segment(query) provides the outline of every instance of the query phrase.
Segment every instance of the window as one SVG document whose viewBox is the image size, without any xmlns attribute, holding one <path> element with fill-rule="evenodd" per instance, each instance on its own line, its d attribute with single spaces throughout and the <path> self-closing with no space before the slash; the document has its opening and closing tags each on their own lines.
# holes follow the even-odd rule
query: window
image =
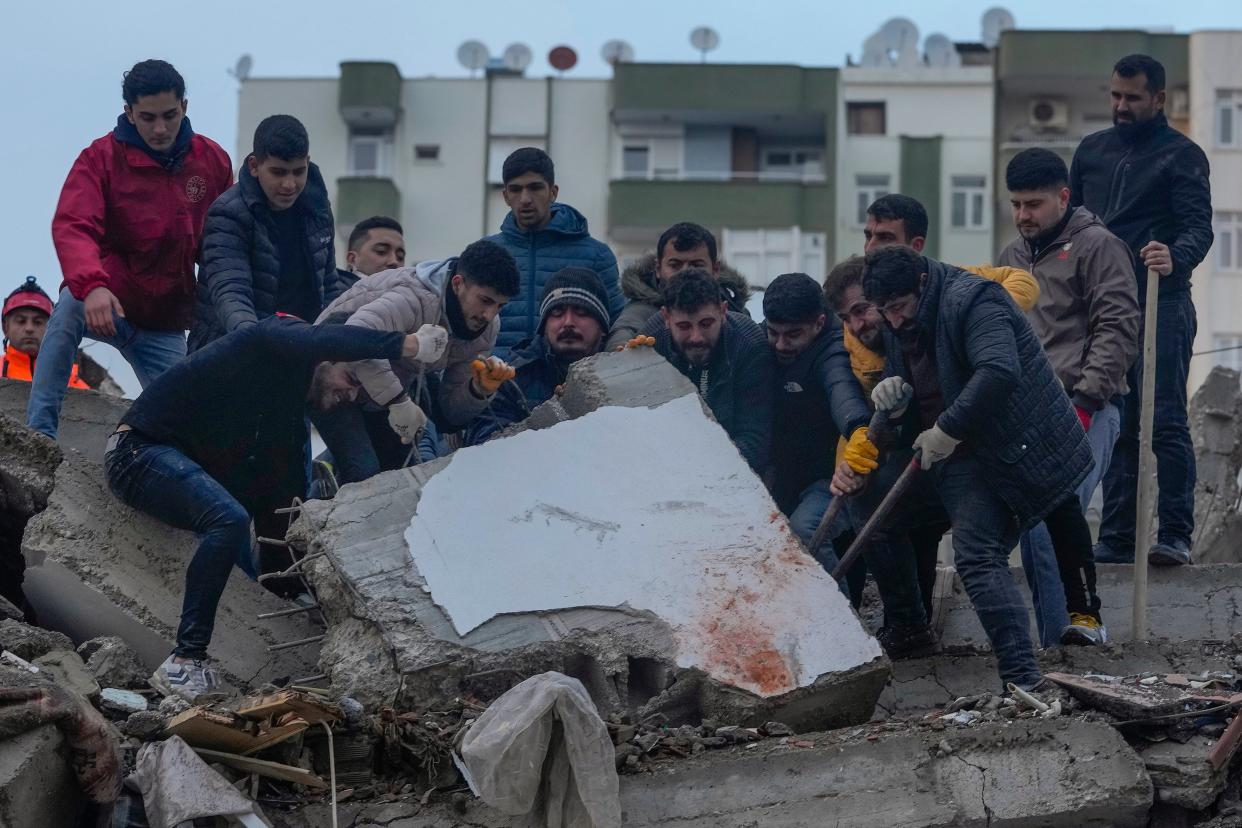
<svg viewBox="0 0 1242 828">
<path fill-rule="evenodd" d="M 1214 248 L 1216 252 L 1216 269 L 1220 271 L 1242 272 L 1242 213 L 1217 211 L 1214 220 Z"/>
<path fill-rule="evenodd" d="M 951 177 L 951 226 L 956 229 L 981 229 L 985 227 L 986 176 L 960 176 L 956 175 Z"/>
<path fill-rule="evenodd" d="M 1221 366 L 1242 372 L 1242 335 L 1234 334 L 1215 334 L 1212 340 L 1213 364 Z"/>
<path fill-rule="evenodd" d="M 847 102 L 847 132 L 851 135 L 886 135 L 886 103 L 882 102 Z"/>
<path fill-rule="evenodd" d="M 650 174 L 650 149 L 648 145 L 625 145 L 622 150 L 622 178 L 634 178 L 647 179 Z"/>
<path fill-rule="evenodd" d="M 416 162 L 435 162 L 439 160 L 440 152 L 440 145 L 436 144 L 419 144 L 414 146 L 414 157 Z"/>
<path fill-rule="evenodd" d="M 542 140 L 528 137 L 493 137 L 489 139 L 488 152 L 487 180 L 489 184 L 499 187 L 503 184 L 503 165 L 508 156 L 518 149 L 530 146 L 545 149 Z"/>
<path fill-rule="evenodd" d="M 774 178 L 799 180 L 823 178 L 822 150 L 786 147 L 771 147 L 763 150 L 761 172 L 768 173 Z"/>
<path fill-rule="evenodd" d="M 890 175 L 860 174 L 856 176 L 857 196 L 857 210 L 856 219 L 858 226 L 865 226 L 867 221 L 867 210 L 874 201 L 890 192 Z"/>
<path fill-rule="evenodd" d="M 360 177 L 385 177 L 391 175 L 391 136 L 387 134 L 356 133 L 350 136 L 348 150 L 348 175 Z"/>
<path fill-rule="evenodd" d="M 1242 90 L 1217 90 L 1217 122 L 1216 141 L 1218 147 L 1227 148 L 1242 148 Z"/>
</svg>

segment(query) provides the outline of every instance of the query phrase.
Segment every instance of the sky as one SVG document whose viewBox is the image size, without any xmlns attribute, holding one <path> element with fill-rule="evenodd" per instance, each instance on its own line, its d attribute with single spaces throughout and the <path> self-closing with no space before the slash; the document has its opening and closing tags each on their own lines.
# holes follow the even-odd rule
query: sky
<svg viewBox="0 0 1242 828">
<path fill-rule="evenodd" d="M 0 157 L 7 163 L 0 206 L 0 236 L 5 266 L 0 272 L 0 297 L 33 273 L 51 293 L 61 280 L 49 228 L 63 178 L 80 150 L 112 127 L 120 110 L 120 75 L 136 61 L 157 56 L 173 63 L 185 77 L 193 128 L 235 151 L 238 83 L 227 73 L 241 54 L 253 55 L 252 77 L 337 76 L 340 60 L 391 60 L 407 76 L 465 76 L 454 55 L 461 41 L 477 38 L 498 56 L 510 43 L 525 42 L 535 55 L 527 76 L 551 74 L 545 57 L 552 46 L 566 44 L 578 51 L 579 63 L 567 76 L 606 77 L 611 71 L 598 54 L 605 41 L 619 37 L 633 45 L 637 61 L 682 62 L 700 59 L 689 43 L 689 31 L 704 24 L 717 29 L 721 44 L 708 58 L 715 62 L 778 62 L 826 66 L 843 65 L 847 54 L 860 57 L 862 42 L 891 16 L 907 16 L 923 35 L 940 31 L 956 41 L 978 41 L 981 15 L 995 0 L 926 0 L 878 7 L 835 0 L 754 0 L 588 2 L 579 0 L 429 2 L 425 0 L 314 0 L 254 2 L 231 0 L 176 5 L 124 0 L 42 0 L 36 3 L 6 3 L 0 39 L 0 110 L 9 113 L 9 127 L 0 132 Z M 1179 31 L 1242 27 L 1237 0 L 1201 0 L 1183 5 L 1163 0 L 1043 0 L 1007 3 L 1020 29 L 1140 28 Z M 87 349 L 110 368 L 129 394 L 139 390 L 131 372 L 115 351 L 88 341 Z"/>
</svg>

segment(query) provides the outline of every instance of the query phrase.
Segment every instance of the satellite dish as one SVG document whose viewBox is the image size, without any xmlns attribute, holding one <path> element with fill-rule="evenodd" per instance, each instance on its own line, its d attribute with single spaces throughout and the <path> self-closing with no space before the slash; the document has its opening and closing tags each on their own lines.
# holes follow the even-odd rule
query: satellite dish
<svg viewBox="0 0 1242 828">
<path fill-rule="evenodd" d="M 249 78 L 253 65 L 253 60 L 251 54 L 244 54 L 239 57 L 234 68 L 230 70 L 229 74 L 240 81 L 244 81 Z"/>
<path fill-rule="evenodd" d="M 982 29 L 981 36 L 982 42 L 990 48 L 994 48 L 998 45 L 1001 32 L 1015 28 L 1015 20 L 1013 14 L 1003 7 L 994 7 L 987 10 L 982 17 L 981 24 Z"/>
<path fill-rule="evenodd" d="M 913 22 L 906 18 L 896 17 L 887 21 L 881 28 L 879 33 L 881 44 L 890 55 L 899 56 L 914 49 L 917 54 L 918 34 L 918 28 Z"/>
<path fill-rule="evenodd" d="M 572 68 L 576 65 L 578 58 L 575 50 L 568 46 L 564 45 L 560 45 L 551 49 L 548 55 L 548 61 L 551 66 L 559 72 L 565 72 Z"/>
<path fill-rule="evenodd" d="M 690 44 L 701 53 L 701 62 L 706 62 L 706 54 L 719 46 L 720 38 L 718 33 L 713 29 L 706 26 L 701 26 L 694 29 L 690 35 Z"/>
<path fill-rule="evenodd" d="M 530 63 L 532 59 L 532 53 L 529 47 L 522 43 L 514 43 L 506 48 L 503 54 L 503 64 L 508 69 L 520 73 L 524 71 Z"/>
<path fill-rule="evenodd" d="M 890 58 L 882 43 L 878 32 L 865 40 L 863 46 L 863 53 L 861 59 L 861 65 L 865 67 L 884 67 L 890 65 Z"/>
<path fill-rule="evenodd" d="M 487 65 L 489 57 L 489 51 L 484 44 L 476 40 L 469 40 L 464 42 L 458 47 L 456 55 L 459 63 L 473 73 Z"/>
<path fill-rule="evenodd" d="M 960 65 L 960 58 L 951 40 L 945 34 L 935 33 L 925 37 L 923 49 L 926 61 L 929 66 L 938 67 L 946 67 Z"/>
<path fill-rule="evenodd" d="M 601 56 L 604 61 L 614 66 L 619 63 L 624 63 L 633 62 L 635 56 L 633 48 L 627 41 L 613 39 L 606 42 L 601 49 Z"/>
</svg>

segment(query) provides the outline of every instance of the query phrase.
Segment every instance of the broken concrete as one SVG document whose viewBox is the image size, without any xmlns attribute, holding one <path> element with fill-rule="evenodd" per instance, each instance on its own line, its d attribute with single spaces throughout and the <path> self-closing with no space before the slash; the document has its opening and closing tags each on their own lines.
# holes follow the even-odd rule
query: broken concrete
<svg viewBox="0 0 1242 828">
<path fill-rule="evenodd" d="M 552 669 L 581 679 L 602 711 L 659 711 L 678 722 L 707 716 L 745 725 L 778 720 L 802 730 L 867 720 L 887 673 L 886 662 L 820 569 L 799 548 L 766 493 L 760 511 L 746 497 L 763 490 L 719 429 L 708 422 L 692 386 L 657 354 L 635 351 L 598 356 L 575 365 L 563 396 L 550 402 L 503 440 L 537 442 L 542 452 L 555 452 L 555 444 L 542 435 L 521 433 L 573 419 L 565 434 L 576 434 L 588 414 L 607 407 L 648 408 L 686 397 L 678 414 L 695 418 L 697 430 L 710 432 L 715 454 L 728 454 L 737 467 L 721 478 L 698 479 L 698 499 L 680 496 L 660 502 L 705 518 L 694 522 L 704 541 L 698 583 L 687 576 L 685 606 L 700 606 L 702 624 L 695 629 L 693 612 L 664 619 L 670 599 L 645 604 L 642 594 L 602 595 L 589 583 L 623 579 L 625 552 L 612 549 L 613 565 L 594 559 L 594 546 L 607 548 L 607 537 L 654 520 L 660 504 L 646 504 L 624 516 L 609 515 L 601 532 L 582 532 L 582 522 L 540 513 L 538 527 L 564 549 L 583 550 L 578 564 L 562 561 L 543 580 L 550 583 L 582 583 L 581 595 L 506 603 L 498 590 L 494 609 L 468 609 L 458 618 L 471 596 L 460 588 L 463 574 L 514 587 L 521 572 L 495 577 L 483 570 L 519 553 L 520 541 L 484 546 L 497 557 L 454 575 L 437 569 L 438 584 L 455 584 L 442 600 L 407 544 L 406 531 L 431 532 L 435 546 L 419 545 L 418 556 L 435 547 L 448 559 L 463 553 L 443 545 L 473 524 L 488 522 L 494 539 L 502 524 L 516 539 L 540 478 L 525 460 L 521 483 L 495 489 L 522 495 L 513 502 L 454 489 L 455 463 L 466 473 L 480 462 L 494 476 L 513 463 L 501 446 L 491 444 L 343 488 L 333 502 L 308 502 L 288 538 L 309 553 L 326 553 L 309 568 L 330 623 L 321 661 L 336 690 L 374 705 L 395 700 L 413 708 L 468 691 L 491 699 L 528 676 Z M 751 616 L 746 607 L 788 598 L 798 619 L 775 629 L 759 621 L 746 629 L 733 625 Z M 591 462 L 576 464 L 595 478 L 617 473 L 626 460 L 604 461 L 617 447 L 593 444 Z M 639 468 L 623 482 L 641 496 L 657 472 Z M 800 637 L 815 629 L 837 652 L 821 652 Z M 440 532 L 411 520 L 428 517 L 454 529 Z M 529 572 L 541 562 L 537 556 L 513 560 Z M 729 514 L 727 502 L 748 504 L 745 515 Z M 575 480 L 561 461 L 554 477 Z M 597 416 L 625 421 L 610 410 Z M 599 485 L 585 477 L 576 488 Z M 791 656 L 805 645 L 805 660 Z M 555 561 L 550 546 L 544 564 Z"/>
<path fill-rule="evenodd" d="M 150 672 L 130 646 L 117 636 L 105 636 L 88 641 L 78 648 L 78 655 L 86 659 L 86 667 L 102 686 L 126 689 L 145 687 Z"/>
<path fill-rule="evenodd" d="M 127 400 L 90 390 L 69 389 L 60 414 L 58 442 L 62 449 L 78 451 L 91 460 L 102 463 L 107 438 L 114 430 L 131 403 Z M 25 413 L 29 395 L 30 383 L 0 378 L 0 414 L 22 425 L 26 420 Z M 7 435 L 12 433 L 7 427 L 2 432 Z"/>
<path fill-rule="evenodd" d="M 1158 801 L 1194 811 L 1204 810 L 1212 804 L 1224 790 L 1227 779 L 1227 768 L 1213 769 L 1207 758 L 1216 740 L 1195 734 L 1184 743 L 1172 740 L 1167 740 L 1139 748 L 1139 754 L 1147 769 L 1155 786 Z"/>
<path fill-rule="evenodd" d="M 1216 365 L 1191 399 L 1188 412 L 1196 458 L 1194 558 L 1197 563 L 1242 562 L 1242 516 L 1238 511 L 1239 497 L 1238 475 L 1242 467 L 1242 385 L 1237 371 Z"/>
<path fill-rule="evenodd" d="M 87 805 L 67 758 L 68 752 L 62 732 L 53 725 L 45 725 L 0 742 L 0 826 L 76 826 Z M 38 815 L 36 824 L 32 815 Z"/>
</svg>

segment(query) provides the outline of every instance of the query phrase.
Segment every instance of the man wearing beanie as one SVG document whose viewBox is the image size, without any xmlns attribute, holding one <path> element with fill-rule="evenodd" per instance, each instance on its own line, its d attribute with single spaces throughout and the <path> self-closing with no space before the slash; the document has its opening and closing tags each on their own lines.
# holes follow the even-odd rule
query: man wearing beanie
<svg viewBox="0 0 1242 828">
<path fill-rule="evenodd" d="M 0 355 L 0 377 L 30 382 L 33 378 L 38 354 L 54 307 L 51 299 L 38 284 L 34 276 L 28 276 L 24 283 L 6 297 L 0 317 L 0 326 L 3 330 L 3 351 Z M 78 366 L 73 364 L 68 381 L 68 387 L 85 389 L 90 387 L 78 377 Z"/>
<path fill-rule="evenodd" d="M 557 386 L 563 384 L 572 363 L 601 351 L 609 322 L 608 293 L 600 277 L 589 268 L 567 267 L 554 274 L 545 285 L 540 298 L 538 327 L 534 338 L 518 344 L 512 354 L 512 365 L 515 371 L 514 381 L 503 386 L 487 409 L 477 417 L 464 434 L 464 445 L 475 445 L 484 442 L 509 425 L 525 419 L 536 406 L 551 398 Z"/>
</svg>

